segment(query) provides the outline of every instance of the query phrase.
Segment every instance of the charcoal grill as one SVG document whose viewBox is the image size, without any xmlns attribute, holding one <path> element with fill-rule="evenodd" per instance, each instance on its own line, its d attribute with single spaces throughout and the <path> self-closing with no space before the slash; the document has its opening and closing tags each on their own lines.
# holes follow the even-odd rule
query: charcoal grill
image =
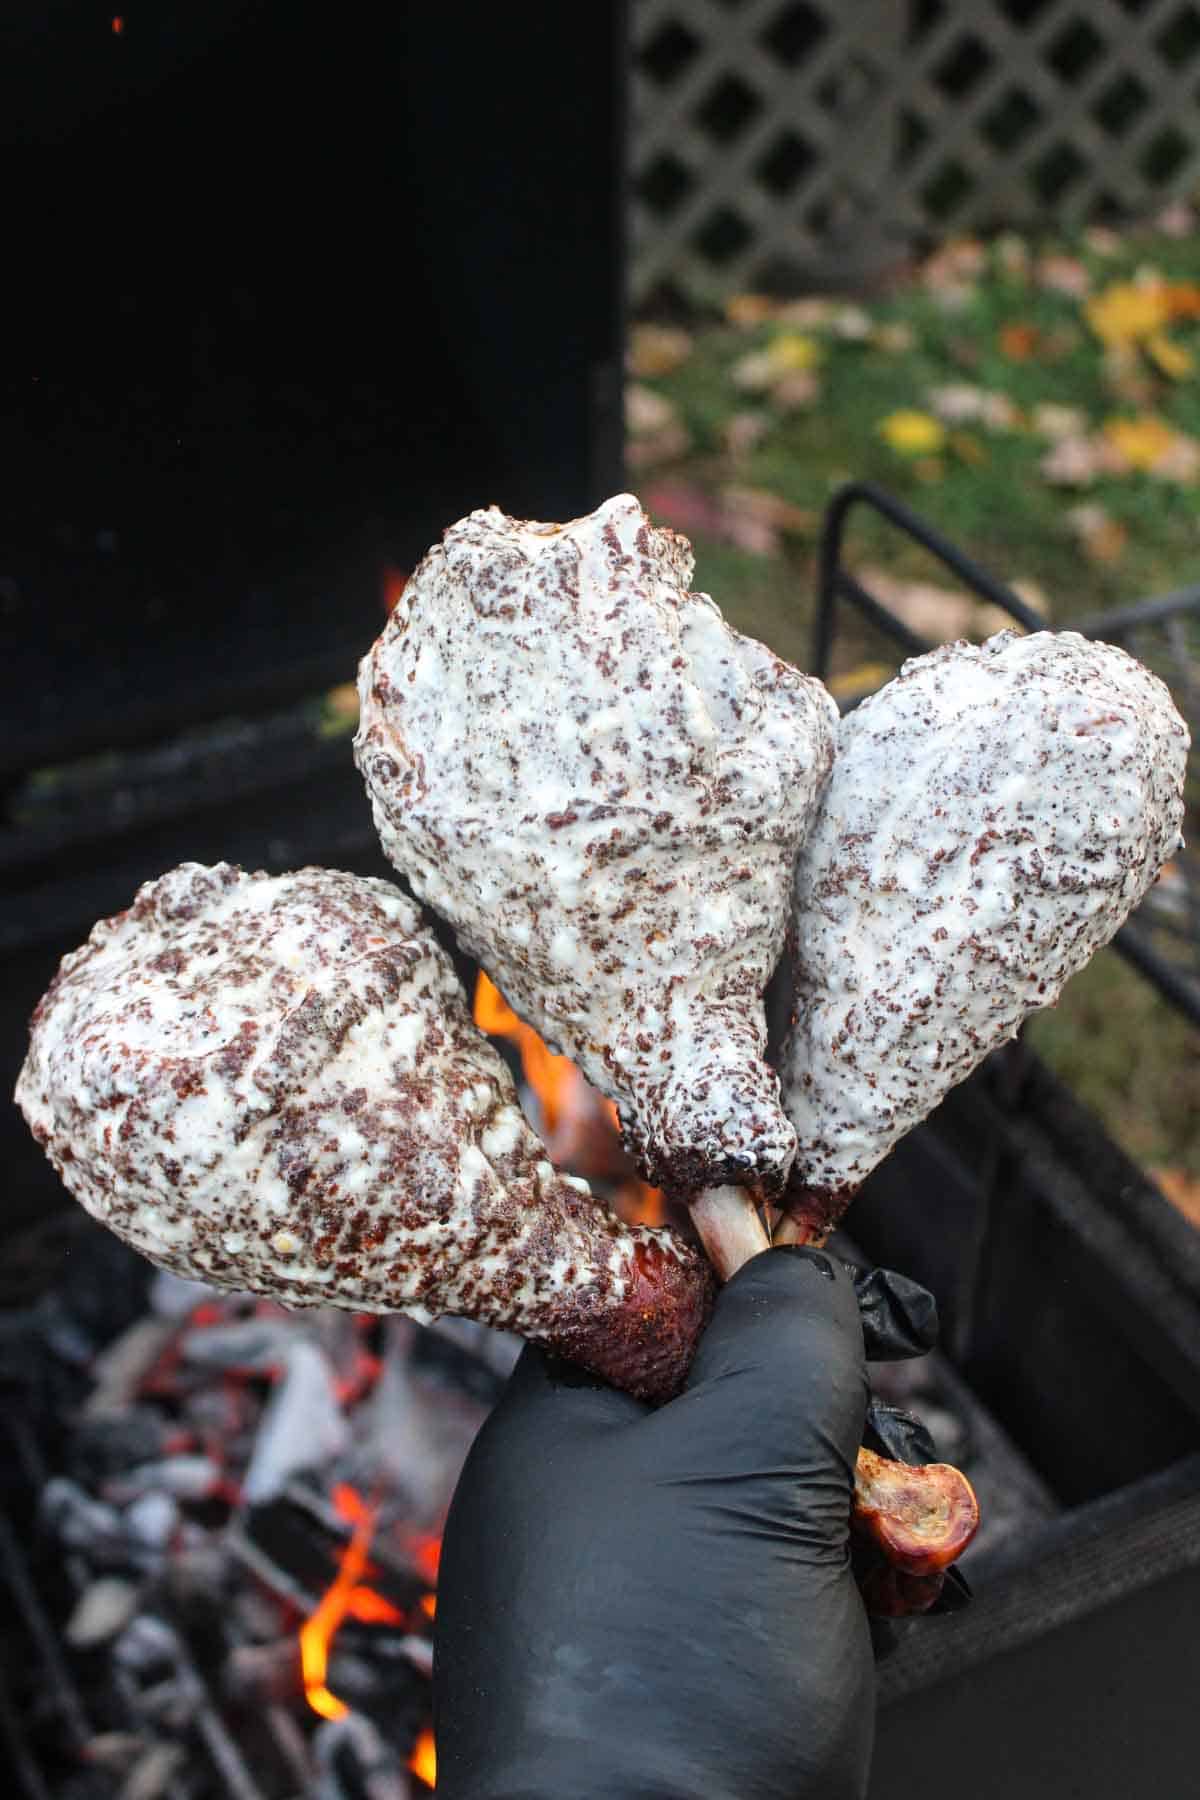
<svg viewBox="0 0 1200 1800">
<path fill-rule="evenodd" d="M 1152 1791 L 1183 1800 L 1196 1789 L 1190 1742 L 1189 1620 L 1200 1597 L 1200 1237 L 1020 1039 L 996 1053 L 876 1170 L 857 1199 L 848 1223 L 868 1258 L 910 1271 L 939 1294 L 945 1346 L 962 1375 L 1048 1486 L 1061 1511 L 974 1560 L 975 1605 L 942 1621 L 897 1626 L 880 1670 L 879 1736 L 871 1800 L 940 1800 L 940 1796 L 1113 1797 Z M 1003 583 L 901 502 L 868 483 L 850 483 L 832 499 L 823 527 L 813 668 L 825 676 L 845 606 L 906 656 L 931 649 L 856 576 L 847 553 L 847 525 L 857 509 L 871 509 L 930 553 L 959 583 L 1030 631 L 1045 623 Z M 1132 649 L 1167 680 L 1198 738 L 1194 668 L 1200 631 L 1200 586 L 1084 620 L 1073 628 Z M 1194 852 L 1182 860 L 1186 904 L 1180 918 L 1144 906 L 1116 938 L 1116 948 L 1191 1022 L 1200 1027 L 1200 877 Z"/>
</svg>

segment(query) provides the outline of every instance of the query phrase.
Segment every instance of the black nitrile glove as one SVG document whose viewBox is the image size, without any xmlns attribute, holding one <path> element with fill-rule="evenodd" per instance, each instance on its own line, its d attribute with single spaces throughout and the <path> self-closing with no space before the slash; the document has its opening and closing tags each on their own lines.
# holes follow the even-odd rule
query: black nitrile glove
<svg viewBox="0 0 1200 1800">
<path fill-rule="evenodd" d="M 656 1412 L 530 1347 L 470 1454 L 449 1515 L 440 1570 L 434 1685 L 439 1800 L 859 1800 L 865 1792 L 873 1732 L 873 1666 L 868 1625 L 850 1567 L 847 1544 L 851 1480 L 867 1402 L 863 1331 L 854 1285 L 842 1263 L 822 1252 L 793 1248 L 754 1257 L 722 1290 L 682 1395 Z"/>
</svg>

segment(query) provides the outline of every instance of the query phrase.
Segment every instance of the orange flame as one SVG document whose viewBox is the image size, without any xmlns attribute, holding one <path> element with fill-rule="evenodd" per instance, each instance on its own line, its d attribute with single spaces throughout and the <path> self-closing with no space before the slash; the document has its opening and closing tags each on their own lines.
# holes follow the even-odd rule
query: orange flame
<svg viewBox="0 0 1200 1800">
<path fill-rule="evenodd" d="M 425 1783 L 432 1789 L 436 1787 L 436 1750 L 432 1730 L 427 1727 L 422 1730 L 418 1736 L 409 1763 L 409 1768 Z"/>
<path fill-rule="evenodd" d="M 359 1584 L 367 1569 L 369 1549 L 376 1513 L 348 1484 L 340 1484 L 334 1489 L 333 1504 L 341 1516 L 353 1521 L 354 1528 L 334 1580 L 298 1633 L 304 1686 L 309 1705 L 321 1716 L 332 1721 L 344 1717 L 349 1709 L 326 1685 L 329 1649 L 336 1632 L 347 1612 L 360 1619 L 368 1615 L 377 1621 L 400 1622 L 403 1616 L 382 1597 Z"/>
<path fill-rule="evenodd" d="M 608 1151 L 602 1151 L 602 1164 L 588 1167 L 589 1135 L 598 1119 L 601 1133 L 610 1132 L 615 1153 L 620 1143 L 620 1123 L 615 1103 L 596 1094 L 570 1059 L 551 1053 L 535 1030 L 520 1020 L 482 969 L 478 974 L 474 1002 L 474 1021 L 483 1032 L 508 1039 L 519 1048 L 524 1078 L 538 1100 L 552 1161 L 569 1166 L 574 1162 L 582 1174 L 610 1172 Z M 630 1174 L 613 1194 L 613 1208 L 624 1222 L 660 1225 L 665 1221 L 665 1199 L 662 1192 Z"/>
<path fill-rule="evenodd" d="M 515 1044 L 519 1050 L 525 1079 L 539 1101 L 546 1132 L 554 1134 L 568 1105 L 571 1090 L 584 1085 L 583 1078 L 568 1058 L 551 1053 L 535 1030 L 520 1020 L 482 969 L 477 980 L 474 1004 L 474 1021 L 479 1028 L 490 1035 L 504 1037 Z"/>
</svg>

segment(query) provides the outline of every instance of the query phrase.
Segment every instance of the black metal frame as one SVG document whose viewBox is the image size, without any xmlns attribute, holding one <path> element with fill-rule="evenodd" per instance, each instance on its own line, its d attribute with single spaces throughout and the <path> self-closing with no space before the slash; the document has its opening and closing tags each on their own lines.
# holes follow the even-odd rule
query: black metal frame
<svg viewBox="0 0 1200 1800">
<path fill-rule="evenodd" d="M 823 680 L 828 675 L 840 601 L 845 601 L 909 655 L 920 655 L 936 647 L 897 617 L 844 567 L 844 546 L 848 518 L 855 506 L 868 506 L 929 553 L 978 596 L 1002 609 L 1026 631 L 1046 630 L 1046 622 L 1010 588 L 902 502 L 870 482 L 854 481 L 840 488 L 826 508 L 819 547 L 817 601 L 812 669 Z M 1114 947 L 1192 1024 L 1200 1029 L 1200 987 L 1157 950 L 1140 927 L 1126 923 L 1113 941 Z M 1200 584 L 1071 623 L 1072 630 L 1118 644 L 1141 627 L 1161 625 L 1183 613 L 1200 613 Z"/>
</svg>

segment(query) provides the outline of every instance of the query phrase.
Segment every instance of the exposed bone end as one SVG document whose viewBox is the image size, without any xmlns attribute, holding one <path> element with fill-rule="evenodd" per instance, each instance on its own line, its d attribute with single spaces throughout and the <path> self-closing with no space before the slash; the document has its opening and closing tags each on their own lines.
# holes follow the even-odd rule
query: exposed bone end
<svg viewBox="0 0 1200 1800">
<path fill-rule="evenodd" d="M 677 1240 L 667 1249 L 648 1231 L 637 1243 L 630 1266 L 629 1288 L 620 1306 L 607 1301 L 589 1304 L 586 1293 L 574 1296 L 571 1308 L 546 1321 L 545 1327 L 529 1333 L 549 1349 L 576 1362 L 639 1400 L 656 1404 L 671 1399 L 680 1389 L 712 1310 L 715 1293 L 714 1275 L 702 1257 Z"/>
<path fill-rule="evenodd" d="M 859 1579 L 859 1588 L 867 1612 L 877 1618 L 897 1618 L 915 1616 L 929 1612 L 940 1599 L 945 1581 L 945 1570 L 940 1570 L 924 1575 L 914 1575 L 884 1562 Z"/>
<path fill-rule="evenodd" d="M 794 1181 L 789 1184 L 781 1202 L 785 1215 L 774 1233 L 774 1243 L 822 1245 L 839 1223 L 858 1190 L 857 1184 L 835 1187 L 808 1187 Z"/>
<path fill-rule="evenodd" d="M 948 1464 L 930 1464 L 916 1467 L 886 1459 L 863 1447 L 858 1453 L 854 1490 L 853 1527 L 874 1540 L 892 1565 L 910 1575 L 928 1575 L 947 1567 L 963 1553 L 980 1525 L 978 1503 L 970 1483 L 960 1471 Z"/>
</svg>

